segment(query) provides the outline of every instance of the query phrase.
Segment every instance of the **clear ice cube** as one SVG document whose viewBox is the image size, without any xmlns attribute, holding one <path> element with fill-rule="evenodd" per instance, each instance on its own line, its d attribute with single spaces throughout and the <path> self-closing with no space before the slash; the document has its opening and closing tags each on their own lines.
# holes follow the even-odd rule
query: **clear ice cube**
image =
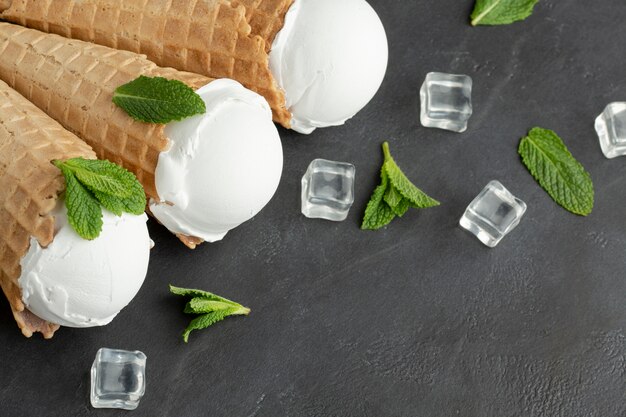
<svg viewBox="0 0 626 417">
<path fill-rule="evenodd" d="M 312 161 L 302 179 L 301 210 L 306 217 L 327 219 L 333 221 L 341 221 L 345 220 L 354 201 L 354 190 L 355 166 L 348 163 L 331 161 L 322 159 Z"/>
<path fill-rule="evenodd" d="M 608 158 L 614 158 L 618 156 L 626 155 L 626 102 L 615 102 L 608 105 L 600 116 L 596 118 L 595 126 L 603 153 Z"/>
<path fill-rule="evenodd" d="M 509 233 L 518 225 L 527 208 L 525 203 L 511 194 L 500 182 L 494 180 L 490 182 L 470 204 L 462 217 L 460 221 L 460 225 L 478 238 L 481 242 L 490 247 L 494 247 Z"/>
<path fill-rule="evenodd" d="M 145 392 L 145 372 L 146 358 L 145 354 L 139 351 L 129 351 L 103 348 L 98 351 L 91 369 L 91 403 L 94 408 L 115 408 L 129 410 L 136 409 Z"/>
<path fill-rule="evenodd" d="M 471 94 L 472 86 L 472 80 L 469 76 L 432 72 L 428 73 L 420 91 L 421 107 L 420 119 L 423 126 L 448 130 L 456 132 L 464 132 L 467 128 L 468 121 L 472 114 Z"/>
</svg>

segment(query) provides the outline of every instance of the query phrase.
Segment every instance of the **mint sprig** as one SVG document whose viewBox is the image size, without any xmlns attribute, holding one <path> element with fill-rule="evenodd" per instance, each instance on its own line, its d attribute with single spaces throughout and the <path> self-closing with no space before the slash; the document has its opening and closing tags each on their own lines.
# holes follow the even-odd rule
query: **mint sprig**
<svg viewBox="0 0 626 417">
<path fill-rule="evenodd" d="M 186 344 L 192 331 L 204 329 L 230 316 L 241 315 L 249 315 L 250 309 L 232 301 L 209 292 L 193 289 L 189 289 L 181 288 L 170 285 L 169 287 L 172 294 L 193 298 L 185 306 L 184 313 L 189 314 L 195 314 L 200 316 L 193 319 L 183 333 L 183 339 Z"/>
<path fill-rule="evenodd" d="M 160 77 L 151 77 L 141 76 L 134 80 L 117 88 L 113 96 L 113 102 L 133 118 L 142 122 L 162 124 L 180 120 L 198 114 L 206 113 L 206 106 L 201 97 L 188 86 L 177 80 L 170 80 Z"/>
<path fill-rule="evenodd" d="M 57 159 L 52 163 L 61 170 L 66 182 L 65 201 L 69 223 L 79 236 L 88 240 L 92 240 L 98 237 L 102 230 L 102 206 L 120 217 L 123 212 L 138 215 L 144 212 L 146 204 L 146 198 L 142 186 L 133 174 L 119 166 L 106 160 L 90 160 L 82 158 L 75 158 L 62 161 Z"/>
<path fill-rule="evenodd" d="M 522 158 L 523 162 L 533 176 L 557 203 L 569 211 L 578 215 L 587 216 L 592 212 L 594 204 L 594 189 L 590 175 L 569 151 L 559 136 L 553 131 L 546 129 L 535 127 L 521 140 L 518 151 Z"/>
<path fill-rule="evenodd" d="M 475 7 L 471 15 L 471 22 L 472 26 L 483 25 L 503 25 L 508 24 L 525 19 L 532 14 L 534 7 L 538 0 L 476 0 Z"/>
<path fill-rule="evenodd" d="M 384 155 L 384 161 L 381 171 L 381 183 L 374 191 L 365 211 L 363 222 L 361 228 L 365 230 L 377 230 L 389 224 L 396 216 L 401 217 L 411 208 L 427 208 L 437 206 L 441 204 L 427 195 L 415 186 L 405 175 L 397 165 L 391 156 L 388 142 L 384 142 L 382 146 Z"/>
</svg>

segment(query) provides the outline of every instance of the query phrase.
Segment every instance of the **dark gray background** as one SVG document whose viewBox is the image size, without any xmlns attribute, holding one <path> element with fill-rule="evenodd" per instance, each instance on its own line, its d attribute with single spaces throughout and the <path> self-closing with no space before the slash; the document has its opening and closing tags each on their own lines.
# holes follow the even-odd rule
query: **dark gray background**
<svg viewBox="0 0 626 417">
<path fill-rule="evenodd" d="M 508 26 L 472 28 L 467 23 L 473 0 L 370 0 L 387 28 L 390 50 L 388 74 L 372 104 L 344 126 L 317 131 L 309 137 L 282 131 L 285 159 L 284 176 L 275 198 L 255 219 L 230 233 L 224 241 L 189 251 L 159 225 L 149 224 L 155 244 L 147 280 L 135 301 L 108 327 L 84 330 L 63 329 L 50 341 L 23 338 L 14 323 L 6 300 L 0 301 L 0 416 L 124 416 L 127 412 L 92 409 L 89 404 L 89 370 L 98 347 L 141 349 L 148 357 L 147 392 L 135 416 L 324 416 L 415 417 L 626 416 L 626 159 L 606 160 L 601 152 L 592 123 L 608 102 L 626 99 L 626 1 L 542 0 L 529 20 Z M 594 178 L 597 207 L 587 219 L 572 215 L 553 203 L 520 163 L 516 150 L 520 138 L 534 125 L 555 129 Z M 380 142 L 388 139 L 398 164 L 417 185 L 443 203 L 440 208 L 411 212 L 377 233 L 358 230 L 369 195 L 377 183 L 381 160 Z M 300 214 L 300 179 L 310 161 L 319 157 L 352 162 L 357 166 L 356 201 L 347 221 L 339 223 L 308 219 Z M 464 73 L 474 78 L 474 113 L 466 134 L 422 128 L 418 121 L 419 87 L 428 71 Z M 467 205 L 491 179 L 498 179 L 530 207 L 518 228 L 491 250 L 456 225 Z M 187 322 L 181 300 L 168 294 L 167 283 L 207 289 L 246 304 L 254 310 L 249 317 L 231 319 L 192 336 L 188 346 L 179 337 Z"/>
</svg>

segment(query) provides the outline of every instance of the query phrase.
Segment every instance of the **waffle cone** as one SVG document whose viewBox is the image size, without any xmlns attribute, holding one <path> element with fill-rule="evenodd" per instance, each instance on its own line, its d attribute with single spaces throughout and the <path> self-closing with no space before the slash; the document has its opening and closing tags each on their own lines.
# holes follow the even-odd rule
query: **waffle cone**
<svg viewBox="0 0 626 417">
<path fill-rule="evenodd" d="M 35 332 L 41 332 L 45 338 L 51 338 L 59 326 L 42 320 L 27 310 L 22 302 L 21 292 L 18 282 L 21 273 L 20 260 L 28 251 L 32 236 L 44 247 L 53 241 L 55 221 L 50 212 L 55 208 L 59 194 L 65 189 L 65 182 L 59 169 L 52 165 L 51 160 L 79 157 L 94 159 L 95 154 L 88 145 L 69 132 L 5 83 L 0 80 L 0 191 L 0 268 L 0 285 L 9 302 L 16 321 L 25 336 L 30 337 Z"/>
<path fill-rule="evenodd" d="M 265 49 L 268 53 L 277 34 L 283 28 L 285 16 L 291 6 L 295 0 L 231 0 L 231 3 L 243 6 L 246 11 L 246 18 L 251 28 L 251 33 L 262 38 L 265 43 Z"/>
<path fill-rule="evenodd" d="M 2 1 L 6 4 L 0 18 L 39 30 L 115 48 L 143 54 L 158 65 L 201 74 L 214 78 L 231 78 L 265 97 L 273 111 L 274 120 L 286 127 L 290 127 L 291 114 L 285 107 L 285 98 L 269 69 L 268 41 L 282 26 L 282 20 L 288 6 L 293 0 L 248 0 L 241 2 L 222 0 L 194 0 L 190 1 L 154 0 L 0 0 L 0 12 Z M 256 27 L 263 29 L 264 37 L 255 34 L 246 20 L 247 14 Z M 241 3 L 251 6 L 248 12 Z"/>
<path fill-rule="evenodd" d="M 169 141 L 164 133 L 164 125 L 137 122 L 112 102 L 113 91 L 119 86 L 135 79 L 141 75 L 179 80 L 196 89 L 209 83 L 211 79 L 198 75 L 157 66 L 142 55 L 69 39 L 7 23 L 0 23 L 0 78 L 14 88 L 67 129 L 81 138 L 94 149 L 98 157 L 118 164 L 133 172 L 144 187 L 148 198 L 159 200 L 155 183 L 155 172 L 159 154 L 167 149 Z M 180 240 L 193 249 L 201 240 L 179 234 Z"/>
</svg>

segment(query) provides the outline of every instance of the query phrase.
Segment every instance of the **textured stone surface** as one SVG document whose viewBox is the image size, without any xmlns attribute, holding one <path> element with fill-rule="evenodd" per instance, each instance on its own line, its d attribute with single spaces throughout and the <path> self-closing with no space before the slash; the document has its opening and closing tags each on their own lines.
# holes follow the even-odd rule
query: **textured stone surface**
<svg viewBox="0 0 626 417">
<path fill-rule="evenodd" d="M 134 416 L 339 417 L 520 417 L 625 417 L 626 409 L 626 159 L 605 160 L 594 130 L 594 119 L 610 101 L 626 100 L 625 1 L 546 0 L 527 21 L 500 28 L 472 28 L 466 23 L 473 1 L 445 0 L 434 1 L 372 0 L 387 28 L 390 41 L 390 66 L 384 85 L 372 103 L 346 126 L 319 131 L 308 137 L 282 131 L 286 168 L 277 196 L 256 219 L 231 233 L 224 241 L 190 252 L 160 226 L 150 226 L 156 245 L 147 281 L 139 296 L 109 327 L 86 330 L 61 329 L 52 341 L 23 339 L 13 321 L 8 304 L 0 300 L 0 416 L 122 416 L 128 413 L 90 409 L 88 371 L 98 347 L 140 350 L 148 355 L 147 392 Z M 556 130 L 592 175 L 596 188 L 596 208 L 589 218 L 575 217 L 554 204 L 523 167 L 516 152 L 519 139 L 535 124 Z M 419 186 L 443 203 L 439 208 L 410 213 L 378 233 L 362 232 L 358 227 L 366 201 L 377 182 L 382 157 L 379 144 L 389 138 L 396 161 Z M 314 157 L 350 161 L 357 166 L 356 200 L 347 222 L 339 224 L 306 218 L 299 213 L 300 178 Z M 420 127 L 418 90 L 428 71 L 464 73 L 473 77 L 475 113 L 463 135 Z M 530 206 L 520 226 L 495 249 L 488 249 L 456 225 L 466 206 L 490 179 L 498 179 Z M 182 286 L 203 287 L 253 308 L 250 317 L 233 319 L 192 335 L 189 346 L 178 338 L 187 321 L 181 300 L 166 293 L 169 282 Z"/>
</svg>

